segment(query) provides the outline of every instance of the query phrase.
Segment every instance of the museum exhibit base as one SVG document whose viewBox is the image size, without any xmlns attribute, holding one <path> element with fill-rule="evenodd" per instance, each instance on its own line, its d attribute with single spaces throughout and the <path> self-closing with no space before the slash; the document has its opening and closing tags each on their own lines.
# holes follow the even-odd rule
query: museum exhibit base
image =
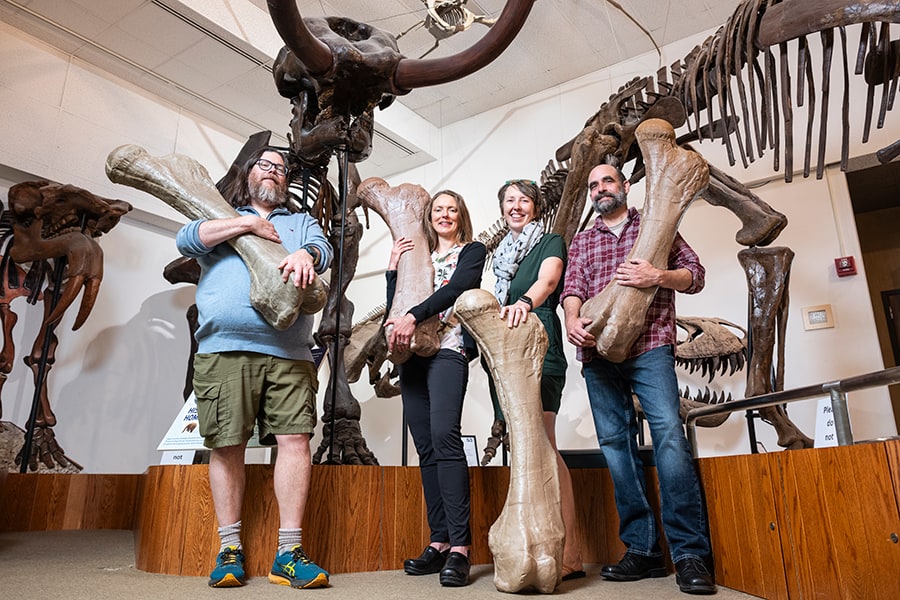
<svg viewBox="0 0 900 600">
<path fill-rule="evenodd" d="M 723 586 L 765 598 L 898 598 L 900 589 L 900 440 L 890 440 L 849 446 L 698 459 L 698 464 L 709 508 L 717 581 Z M 148 572 L 200 576 L 208 575 L 217 547 L 214 516 L 205 465 L 153 466 L 144 475 L 0 474 L 0 531 L 127 528 L 135 532 L 135 567 Z M 400 569 L 404 558 L 417 555 L 428 539 L 418 468 L 409 467 L 351 466 L 315 466 L 304 528 L 304 544 L 314 559 L 334 573 Z M 623 549 L 616 534 L 618 525 L 609 477 L 604 467 L 571 468 L 586 564 L 617 561 Z M 243 517 L 248 574 L 259 577 L 267 572 L 275 544 L 277 512 L 272 486 L 272 466 L 250 464 L 247 469 L 247 497 Z M 506 467 L 470 468 L 472 497 L 473 563 L 491 563 L 486 534 L 503 505 L 510 475 Z M 658 507 L 654 467 L 647 468 L 651 501 Z"/>
</svg>

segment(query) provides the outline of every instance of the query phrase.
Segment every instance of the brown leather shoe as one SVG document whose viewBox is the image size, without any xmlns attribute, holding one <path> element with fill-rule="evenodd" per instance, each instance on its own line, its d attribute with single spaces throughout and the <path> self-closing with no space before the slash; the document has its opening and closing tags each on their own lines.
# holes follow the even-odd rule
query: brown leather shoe
<svg viewBox="0 0 900 600">
<path fill-rule="evenodd" d="M 418 558 L 406 559 L 404 562 L 404 571 L 410 575 L 426 575 L 440 572 L 443 568 L 450 550 L 440 552 L 429 544 Z"/>
<path fill-rule="evenodd" d="M 664 560 L 662 556 L 649 557 L 630 552 L 626 552 L 622 559 L 616 564 L 603 565 L 601 569 L 601 576 L 609 580 L 618 581 L 635 581 L 650 577 L 665 577 L 667 574 Z"/>
</svg>

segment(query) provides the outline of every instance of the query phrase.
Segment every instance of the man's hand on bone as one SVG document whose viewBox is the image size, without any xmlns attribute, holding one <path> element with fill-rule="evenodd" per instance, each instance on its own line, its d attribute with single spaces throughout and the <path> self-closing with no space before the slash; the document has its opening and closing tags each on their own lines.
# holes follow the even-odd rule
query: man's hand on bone
<svg viewBox="0 0 900 600">
<path fill-rule="evenodd" d="M 592 347 L 597 344 L 595 337 L 584 328 L 592 323 L 592 319 L 581 317 L 571 319 L 567 318 L 565 323 L 567 332 L 567 338 L 569 342 L 578 347 Z"/>
<path fill-rule="evenodd" d="M 659 285 L 662 271 L 658 269 L 645 259 L 631 259 L 623 263 L 617 268 L 616 276 L 617 284 L 625 286 L 639 288 L 646 288 Z"/>
<path fill-rule="evenodd" d="M 242 218 L 246 220 L 246 225 L 248 228 L 248 232 L 260 237 L 280 244 L 281 240 L 273 224 L 269 221 L 255 215 L 244 215 Z"/>
<path fill-rule="evenodd" d="M 282 281 L 287 282 L 293 272 L 293 278 L 294 286 L 304 288 L 313 282 L 316 276 L 313 256 L 306 250 L 301 248 L 283 259 L 278 265 L 278 269 L 282 271 Z"/>
</svg>

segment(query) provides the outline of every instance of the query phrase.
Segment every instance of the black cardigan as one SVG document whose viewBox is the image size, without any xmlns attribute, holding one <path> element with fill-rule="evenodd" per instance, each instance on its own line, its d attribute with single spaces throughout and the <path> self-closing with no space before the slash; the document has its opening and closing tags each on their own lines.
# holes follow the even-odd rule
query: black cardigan
<svg viewBox="0 0 900 600">
<path fill-rule="evenodd" d="M 479 288 L 486 259 L 486 247 L 480 242 L 474 241 L 463 247 L 459 255 L 456 269 L 447 284 L 436 291 L 421 303 L 407 311 L 413 315 L 417 324 L 432 316 L 436 315 L 452 306 L 460 295 L 465 291 Z M 387 300 L 386 315 L 390 312 L 396 288 L 397 276 L 397 270 L 389 270 L 385 272 L 387 285 Z M 478 351 L 474 340 L 463 327 L 463 339 L 467 359 L 471 360 L 478 356 Z"/>
</svg>

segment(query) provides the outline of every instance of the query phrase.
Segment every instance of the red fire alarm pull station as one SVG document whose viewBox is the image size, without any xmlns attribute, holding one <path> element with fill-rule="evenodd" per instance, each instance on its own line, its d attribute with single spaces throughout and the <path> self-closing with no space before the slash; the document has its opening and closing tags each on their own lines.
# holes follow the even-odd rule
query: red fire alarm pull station
<svg viewBox="0 0 900 600">
<path fill-rule="evenodd" d="M 856 275 L 857 273 L 854 257 L 850 256 L 837 258 L 834 259 L 836 272 L 838 277 L 843 277 L 851 275 Z"/>
</svg>

